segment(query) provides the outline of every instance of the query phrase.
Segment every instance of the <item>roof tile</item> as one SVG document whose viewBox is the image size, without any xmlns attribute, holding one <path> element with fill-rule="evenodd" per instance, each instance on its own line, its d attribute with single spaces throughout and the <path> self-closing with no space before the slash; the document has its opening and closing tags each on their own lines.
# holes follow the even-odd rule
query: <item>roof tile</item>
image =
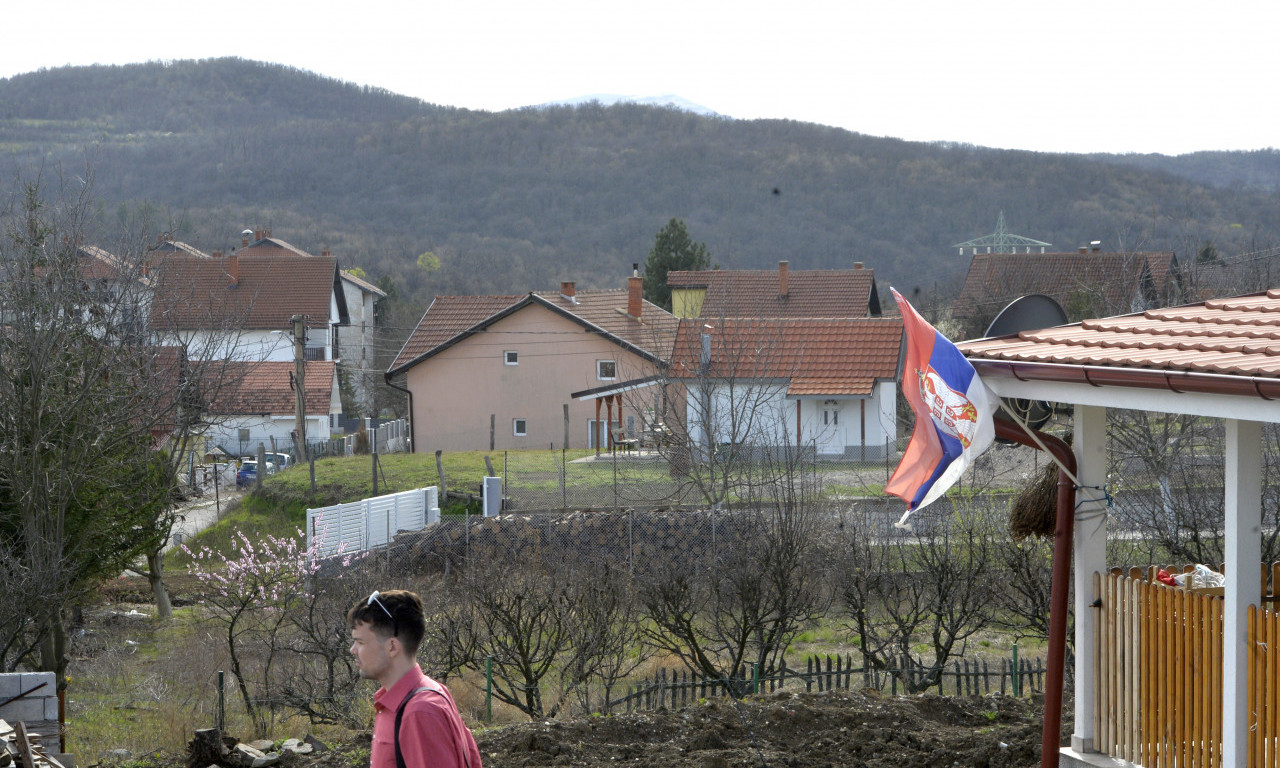
<svg viewBox="0 0 1280 768">
<path fill-rule="evenodd" d="M 728 319 L 716 322 L 712 329 L 712 360 L 706 375 L 713 377 L 751 379 L 780 379 L 789 381 L 788 396 L 832 395 L 871 395 L 875 381 L 896 379 L 901 351 L 902 324 L 899 319 L 775 319 Z M 698 375 L 702 332 L 705 327 L 703 320 L 686 320 L 681 322 L 672 356 L 672 375 L 689 379 Z"/>
<path fill-rule="evenodd" d="M 1076 324 L 1024 332 L 1013 336 L 962 342 L 959 348 L 972 360 L 1083 365 L 1225 375 L 1280 378 L 1280 288 L 1265 293 L 1224 299 L 1213 299 L 1200 304 L 1152 310 L 1143 313 L 1086 320 Z"/>
<path fill-rule="evenodd" d="M 780 295 L 780 270 L 717 270 L 668 272 L 667 283 L 670 288 L 707 288 L 700 315 L 704 318 L 739 317 L 866 317 L 873 311 L 879 313 L 878 298 L 875 293 L 874 270 L 860 268 L 837 270 L 789 270 L 787 279 L 788 289 L 786 296 Z"/>
</svg>

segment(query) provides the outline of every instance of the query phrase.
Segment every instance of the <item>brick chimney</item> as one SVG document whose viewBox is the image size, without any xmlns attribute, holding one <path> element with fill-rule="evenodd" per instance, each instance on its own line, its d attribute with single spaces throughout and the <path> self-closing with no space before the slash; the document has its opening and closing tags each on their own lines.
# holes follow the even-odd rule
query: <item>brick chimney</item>
<svg viewBox="0 0 1280 768">
<path fill-rule="evenodd" d="M 855 261 L 853 264 L 853 270 L 860 270 L 864 269 L 864 263 L 860 261 Z"/>
<path fill-rule="evenodd" d="M 783 260 L 779 262 L 779 297 L 787 297 L 789 289 L 788 282 L 788 273 L 789 261 Z"/>
<path fill-rule="evenodd" d="M 237 286 L 240 278 L 240 273 L 238 259 L 238 255 L 234 252 L 227 258 L 227 272 L 229 279 L 230 286 Z"/>
<path fill-rule="evenodd" d="M 331 256 L 330 250 L 325 246 L 321 251 L 321 256 L 327 258 Z"/>
<path fill-rule="evenodd" d="M 640 319 L 642 312 L 643 278 L 638 275 L 638 263 L 633 263 L 633 275 L 628 278 L 628 294 L 627 315 L 635 319 Z"/>
<path fill-rule="evenodd" d="M 250 231 L 246 229 L 242 234 L 241 247 L 247 247 L 249 244 L 249 239 Z"/>
<path fill-rule="evenodd" d="M 575 281 L 561 281 L 560 296 L 571 303 L 577 303 L 575 287 Z"/>
</svg>

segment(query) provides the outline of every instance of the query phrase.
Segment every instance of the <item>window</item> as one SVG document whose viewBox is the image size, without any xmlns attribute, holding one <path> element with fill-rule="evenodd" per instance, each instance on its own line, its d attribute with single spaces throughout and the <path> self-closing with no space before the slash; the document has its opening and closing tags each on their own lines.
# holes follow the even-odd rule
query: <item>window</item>
<svg viewBox="0 0 1280 768">
<path fill-rule="evenodd" d="M 504 352 L 504 364 L 513 366 L 518 364 L 518 352 L 513 350 L 508 350 Z"/>
<path fill-rule="evenodd" d="M 597 377 L 601 380 L 612 380 L 616 379 L 616 361 L 610 360 L 599 360 L 597 363 Z"/>
<path fill-rule="evenodd" d="M 527 436 L 527 426 L 526 419 L 518 418 L 513 420 L 513 432 L 514 436 Z"/>
</svg>

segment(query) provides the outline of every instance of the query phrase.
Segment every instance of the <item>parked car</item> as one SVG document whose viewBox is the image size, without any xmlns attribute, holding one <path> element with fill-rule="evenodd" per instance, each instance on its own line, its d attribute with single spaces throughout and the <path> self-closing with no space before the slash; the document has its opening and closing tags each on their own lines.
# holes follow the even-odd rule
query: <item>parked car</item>
<svg viewBox="0 0 1280 768">
<path fill-rule="evenodd" d="M 237 487 L 242 487 L 256 482 L 258 471 L 258 462 L 255 460 L 245 460 L 241 464 L 236 481 Z M 265 475 L 273 474 L 276 470 L 275 464 L 266 461 L 265 468 Z"/>
<path fill-rule="evenodd" d="M 268 461 L 274 465 L 277 470 L 282 470 L 287 469 L 294 463 L 291 455 L 284 453 L 266 453 L 265 456 Z"/>
</svg>

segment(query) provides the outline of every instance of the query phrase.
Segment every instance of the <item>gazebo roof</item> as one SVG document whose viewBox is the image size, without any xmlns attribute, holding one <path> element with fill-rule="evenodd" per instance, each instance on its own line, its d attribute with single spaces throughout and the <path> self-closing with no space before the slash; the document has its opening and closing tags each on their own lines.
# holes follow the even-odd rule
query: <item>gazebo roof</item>
<svg viewBox="0 0 1280 768">
<path fill-rule="evenodd" d="M 963 342 L 958 345 L 983 378 L 999 395 L 1074 403 L 1266 421 L 1280 420 L 1280 288 L 1267 292 L 1093 320 L 1002 337 Z"/>
</svg>

